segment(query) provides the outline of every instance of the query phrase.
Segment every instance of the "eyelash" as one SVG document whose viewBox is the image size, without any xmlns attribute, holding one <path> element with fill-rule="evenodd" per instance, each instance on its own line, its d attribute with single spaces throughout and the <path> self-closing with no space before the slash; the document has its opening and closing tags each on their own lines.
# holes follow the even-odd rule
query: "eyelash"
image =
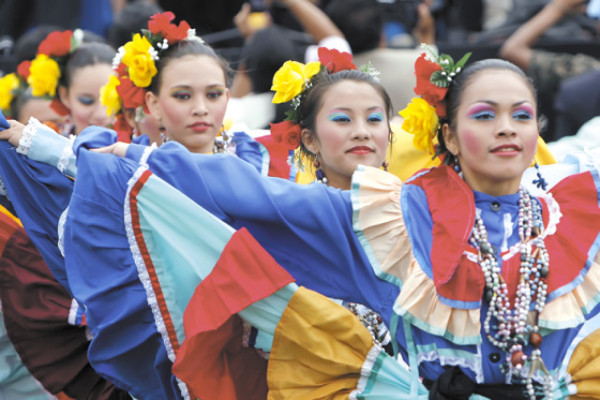
<svg viewBox="0 0 600 400">
<path fill-rule="evenodd" d="M 370 115 L 367 119 L 367 121 L 372 122 L 380 122 L 384 120 L 380 115 L 374 114 L 375 115 Z"/>
<path fill-rule="evenodd" d="M 172 95 L 175 99 L 182 100 L 187 100 L 191 98 L 191 94 L 186 92 L 176 92 Z M 223 91 L 213 91 L 207 93 L 207 98 L 210 99 L 217 99 L 223 95 Z"/>
<path fill-rule="evenodd" d="M 495 113 L 491 111 L 483 111 L 475 114 L 470 117 L 477 120 L 489 120 L 495 118 Z M 533 119 L 533 115 L 527 111 L 521 110 L 517 110 L 519 111 L 513 112 L 512 117 L 519 120 L 528 120 Z"/>
<path fill-rule="evenodd" d="M 82 104 L 88 106 L 92 105 L 95 101 L 93 98 L 87 97 L 78 97 L 78 101 Z"/>
</svg>

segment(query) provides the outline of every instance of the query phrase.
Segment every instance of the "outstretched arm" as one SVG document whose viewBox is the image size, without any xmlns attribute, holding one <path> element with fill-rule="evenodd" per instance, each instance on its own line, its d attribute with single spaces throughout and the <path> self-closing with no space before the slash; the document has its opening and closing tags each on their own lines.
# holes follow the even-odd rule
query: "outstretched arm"
<svg viewBox="0 0 600 400">
<path fill-rule="evenodd" d="M 304 29 L 313 39 L 317 43 L 326 38 L 329 37 L 335 36 L 343 38 L 344 36 L 340 30 L 326 14 L 310 0 L 275 0 L 287 6 L 290 11 L 298 20 Z"/>
<path fill-rule="evenodd" d="M 533 53 L 532 46 L 540 36 L 567 14 L 579 11 L 585 4 L 585 0 L 553 0 L 544 7 L 544 8 L 512 34 L 503 45 L 500 50 L 501 57 L 514 63 L 524 70 L 528 69 Z"/>
</svg>

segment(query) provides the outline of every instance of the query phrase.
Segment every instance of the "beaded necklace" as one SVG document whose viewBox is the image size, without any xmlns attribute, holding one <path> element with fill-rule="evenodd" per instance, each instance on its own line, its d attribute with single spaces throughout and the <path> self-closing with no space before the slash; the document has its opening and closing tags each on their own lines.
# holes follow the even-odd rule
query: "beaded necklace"
<svg viewBox="0 0 600 400">
<path fill-rule="evenodd" d="M 514 308 L 511 308 L 507 285 L 502 276 L 494 248 L 489 241 L 486 229 L 480 216 L 476 216 L 474 226 L 469 241 L 478 251 L 478 261 L 484 274 L 485 282 L 484 300 L 490 305 L 484 322 L 484 327 L 488 340 L 506 353 L 506 362 L 501 365 L 501 370 L 524 383 L 530 399 L 535 400 L 536 396 L 533 380 L 534 373 L 539 372 L 543 375 L 544 398 L 552 400 L 552 391 L 553 381 L 542 360 L 540 347 L 542 340 L 538 325 L 538 318 L 546 303 L 547 285 L 544 280 L 549 273 L 549 257 L 543 240 L 540 235 L 543 228 L 541 208 L 537 201 L 532 201 L 532 196 L 520 186 L 519 195 L 518 231 L 520 239 L 520 278 L 516 293 Z M 530 343 L 534 349 L 529 357 L 524 353 L 523 347 Z M 529 319 L 532 302 L 534 304 L 533 319 Z"/>
</svg>

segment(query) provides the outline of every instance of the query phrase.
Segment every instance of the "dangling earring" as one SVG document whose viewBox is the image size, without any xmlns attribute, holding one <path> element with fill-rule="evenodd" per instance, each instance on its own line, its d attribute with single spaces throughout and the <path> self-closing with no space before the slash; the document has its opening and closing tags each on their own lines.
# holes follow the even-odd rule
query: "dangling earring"
<svg viewBox="0 0 600 400">
<path fill-rule="evenodd" d="M 320 169 L 321 165 L 318 159 L 318 156 L 315 155 L 315 159 L 313 163 L 313 165 L 315 168 L 315 172 L 316 178 L 319 183 L 327 184 L 328 181 L 323 171 Z"/>
<path fill-rule="evenodd" d="M 539 166 L 539 165 L 536 161 L 535 166 L 538 179 L 535 179 L 531 182 L 536 185 L 537 188 L 540 188 L 545 191 L 547 190 L 548 184 L 546 180 L 542 177 L 541 172 Z"/>
<path fill-rule="evenodd" d="M 387 172 L 388 170 L 389 162 L 385 161 L 382 164 L 382 166 L 383 170 Z"/>
<path fill-rule="evenodd" d="M 461 172 L 461 170 L 459 162 L 457 155 L 453 155 L 454 160 L 453 161 L 453 168 L 457 174 Z"/>
</svg>

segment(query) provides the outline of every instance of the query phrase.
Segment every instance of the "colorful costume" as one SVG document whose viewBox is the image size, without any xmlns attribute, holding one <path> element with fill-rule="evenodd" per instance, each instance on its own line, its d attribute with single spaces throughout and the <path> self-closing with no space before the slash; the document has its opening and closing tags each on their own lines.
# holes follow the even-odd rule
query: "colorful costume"
<svg viewBox="0 0 600 400">
<path fill-rule="evenodd" d="M 163 338 L 177 358 L 175 372 L 196 391 L 207 385 L 190 365 L 198 365 L 206 351 L 203 333 L 229 318 L 219 304 L 256 326 L 261 322 L 243 312 L 261 298 L 271 299 L 259 309 L 279 310 L 257 329 L 265 335 L 256 339 L 256 347 L 271 351 L 266 379 L 273 397 L 302 398 L 302 389 L 306 398 L 345 396 L 392 398 L 428 396 L 416 376 L 437 385 L 439 377 L 455 366 L 475 384 L 474 393 L 495 397 L 498 393 L 523 390 L 522 386 L 504 385 L 507 378 L 498 366 L 503 357 L 481 332 L 488 304 L 483 300 L 483 274 L 468 240 L 476 213 L 482 217 L 496 252 L 512 298 L 518 278 L 518 232 L 512 228 L 518 214 L 517 195 L 494 197 L 472 191 L 450 167 L 430 169 L 404 184 L 392 175 L 369 167 L 356 172 L 351 193 L 316 185 L 296 186 L 284 180 L 262 178 L 250 167 L 232 157 L 192 155 L 176 144 L 168 144 L 143 157 L 152 173 L 138 167 L 144 148 L 131 145 L 126 160 L 84 150 L 94 139 L 93 135 L 82 135 L 75 144 L 80 171 L 86 178 L 77 181 L 71 209 L 76 210 L 68 222 L 65 246 L 74 256 L 67 258 L 68 270 L 78 274 L 83 284 L 97 274 L 107 279 L 118 271 L 107 267 L 118 253 L 132 259 L 118 273 L 138 273 L 153 307 L 155 320 L 163 329 Z M 543 361 L 557 383 L 554 389 L 555 399 L 569 394 L 591 399 L 599 393 L 596 338 L 599 323 L 597 301 L 600 296 L 600 270 L 596 261 L 600 223 L 597 170 L 593 164 L 589 171 L 567 177 L 538 201 L 543 210 L 543 234 L 550 257 L 547 303 L 538 322 L 544 336 L 541 346 Z M 236 228 L 245 227 L 280 265 L 301 285 L 331 297 L 362 303 L 381 314 L 394 334 L 400 354 L 411 367 L 411 374 L 374 346 L 359 324 L 348 322 L 364 341 L 342 337 L 349 327 L 341 322 L 348 313 L 311 293 L 299 301 L 302 305 L 293 312 L 297 292 L 287 278 L 252 296 L 254 286 L 266 285 L 269 276 L 279 276 L 275 266 L 255 282 L 230 284 L 236 273 L 227 269 L 236 263 L 218 263 L 233 232 L 212 221 L 207 212 Z M 316 304 L 332 312 L 332 322 L 320 325 L 320 318 L 298 323 L 312 314 L 305 308 Z M 94 232 L 99 228 L 120 244 L 118 249 L 103 249 L 106 237 L 88 234 L 82 242 L 77 232 Z M 94 283 L 94 308 L 110 308 L 101 295 L 111 289 Z M 93 257 L 99 260 L 99 271 L 82 270 L 80 260 Z M 356 357 L 333 371 L 330 363 L 345 354 Z M 99 206 L 105 209 L 91 220 L 87 216 Z M 125 220 L 118 214 L 125 194 Z M 105 342 L 111 351 L 119 352 L 118 345 Z M 189 328 L 184 334 L 181 321 L 185 319 Z M 244 287 L 252 295 L 242 295 Z M 228 327 L 240 332 L 235 324 Z"/>
<path fill-rule="evenodd" d="M 86 300 L 94 291 L 82 293 L 78 288 L 73 289 L 68 277 L 62 252 L 62 232 L 67 216 L 77 170 L 70 140 L 58 135 L 34 120 L 29 125 L 17 151 L 7 142 L 0 142 L 0 151 L 3 155 L 0 165 L 0 174 L 10 198 L 32 240 L 50 267 L 52 273 L 63 287 L 70 292 L 77 301 L 68 298 L 69 307 L 73 306 L 81 316 Z M 101 375 L 138 398 L 181 398 L 182 394 L 171 369 L 173 359 L 169 360 L 156 327 L 152 323 L 152 314 L 143 296 L 140 303 L 147 309 L 138 313 L 141 322 L 121 328 L 125 331 L 143 326 L 139 333 L 141 340 L 148 339 L 148 347 L 144 347 L 137 353 L 133 350 L 124 357 L 130 361 L 122 371 L 114 368 L 116 361 L 96 352 L 93 345 L 89 352 L 90 362 Z M 263 174 L 277 172 L 269 153 L 264 146 L 254 140 L 244 132 L 234 132 L 232 142 L 235 153 Z M 85 310 L 88 325 L 96 343 L 102 342 L 104 336 L 98 333 L 98 324 L 105 323 L 104 315 L 96 315 L 96 308 Z M 93 132 L 103 132 L 100 136 L 110 140 L 117 140 L 114 131 L 107 132 L 102 128 L 87 128 Z M 136 305 L 135 289 L 127 297 L 119 298 L 119 303 L 132 301 Z M 88 261 L 83 261 L 82 267 L 92 268 Z M 98 313 L 110 315 L 106 309 Z M 85 348 L 82 354 L 85 359 Z M 51 276 L 46 274 L 49 281 Z"/>
</svg>

